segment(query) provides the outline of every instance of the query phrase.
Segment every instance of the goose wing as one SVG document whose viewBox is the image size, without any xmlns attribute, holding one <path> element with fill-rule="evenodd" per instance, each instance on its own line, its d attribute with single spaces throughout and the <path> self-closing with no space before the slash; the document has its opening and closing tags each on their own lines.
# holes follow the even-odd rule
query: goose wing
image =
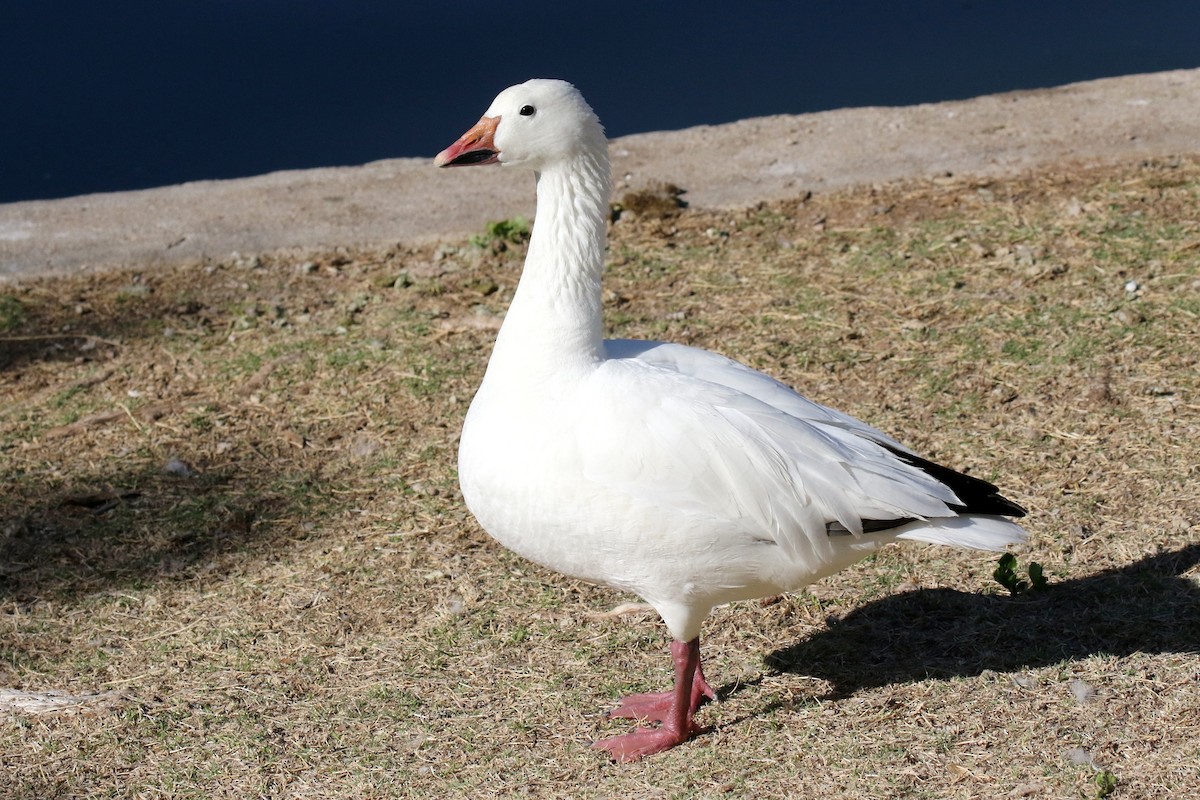
<svg viewBox="0 0 1200 800">
<path fill-rule="evenodd" d="M 808 401 L 793 404 L 806 416 L 795 415 L 742 390 L 633 357 L 607 360 L 583 385 L 579 403 L 582 424 L 576 427 L 587 480 L 616 487 L 641 502 L 672 507 L 674 511 L 728 523 L 757 538 L 774 541 L 792 558 L 829 551 L 831 526 L 860 536 L 872 521 L 955 517 L 962 502 L 951 488 L 889 446 L 891 439 L 856 421 Z M 754 384 L 762 395 L 778 391 L 752 377 L 757 373 L 735 377 Z"/>
<path fill-rule="evenodd" d="M 680 344 L 637 340 L 605 340 L 606 351 L 611 358 L 639 360 L 657 367 L 728 387 L 754 398 L 795 418 L 842 429 L 901 452 L 910 453 L 909 449 L 885 433 L 847 414 L 812 401 L 774 378 L 716 353 Z"/>
</svg>

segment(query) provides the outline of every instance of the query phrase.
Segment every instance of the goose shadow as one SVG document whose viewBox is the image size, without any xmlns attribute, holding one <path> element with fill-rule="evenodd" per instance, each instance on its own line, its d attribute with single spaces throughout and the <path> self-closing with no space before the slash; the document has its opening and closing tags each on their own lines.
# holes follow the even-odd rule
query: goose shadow
<svg viewBox="0 0 1200 800">
<path fill-rule="evenodd" d="M 1200 562 L 1200 542 L 1085 577 L 1057 582 L 1040 591 L 1016 597 L 973 594 L 951 589 L 914 590 L 868 603 L 839 620 L 831 620 L 828 629 L 768 654 L 764 663 L 771 670 L 820 678 L 830 683 L 829 699 L 845 697 L 863 689 L 922 680 L 974 676 L 987 670 L 1002 672 L 1048 666 L 1100 654 L 1127 656 L 1136 653 L 1200 653 L 1200 585 L 1185 575 Z"/>
</svg>

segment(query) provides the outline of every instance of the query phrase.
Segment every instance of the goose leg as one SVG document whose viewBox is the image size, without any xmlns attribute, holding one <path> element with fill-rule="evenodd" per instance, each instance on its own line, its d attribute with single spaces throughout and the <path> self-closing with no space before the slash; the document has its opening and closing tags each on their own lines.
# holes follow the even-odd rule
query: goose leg
<svg viewBox="0 0 1200 800">
<path fill-rule="evenodd" d="M 704 679 L 700 665 L 699 638 L 690 642 L 672 641 L 670 647 L 674 666 L 675 684 L 671 692 L 634 695 L 625 699 L 612 716 L 633 717 L 661 721 L 660 727 L 640 727 L 630 733 L 598 741 L 592 746 L 607 751 L 616 761 L 627 762 L 677 746 L 692 736 L 704 730 L 693 722 L 694 713 L 705 697 L 715 698 L 715 694 Z"/>
<path fill-rule="evenodd" d="M 619 706 L 608 713 L 609 717 L 647 720 L 660 722 L 665 720 L 673 705 L 674 690 L 663 692 L 652 692 L 629 695 L 621 699 Z M 705 699 L 716 700 L 716 693 L 706 681 L 699 652 L 699 638 L 685 645 L 695 649 L 696 664 L 692 682 L 690 710 L 694 714 Z"/>
</svg>

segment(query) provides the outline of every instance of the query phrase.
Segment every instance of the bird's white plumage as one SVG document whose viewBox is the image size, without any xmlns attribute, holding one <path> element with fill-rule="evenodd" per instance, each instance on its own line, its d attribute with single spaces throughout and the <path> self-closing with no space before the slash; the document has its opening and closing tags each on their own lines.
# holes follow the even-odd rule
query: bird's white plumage
<svg viewBox="0 0 1200 800">
<path fill-rule="evenodd" d="M 469 410 L 460 444 L 459 469 L 464 499 L 483 527 L 504 545 L 554 570 L 637 593 L 657 608 L 675 638 L 690 642 L 715 604 L 793 590 L 850 564 L 897 537 L 994 550 L 1023 539 L 1021 528 L 999 516 L 958 513 L 959 499 L 950 487 L 896 454 L 909 452 L 889 436 L 851 417 L 810 401 L 769 377 L 715 354 L 679 345 L 602 339 L 600 289 L 610 177 L 603 130 L 574 87 L 559 81 L 533 81 L 504 91 L 486 114 L 499 119 L 495 135 L 500 163 L 527 166 L 538 174 L 538 213 L 521 282 L 502 328 L 483 383 Z M 914 519 L 890 530 L 864 534 L 862 520 Z M 850 534 L 830 535 L 830 523 Z"/>
</svg>

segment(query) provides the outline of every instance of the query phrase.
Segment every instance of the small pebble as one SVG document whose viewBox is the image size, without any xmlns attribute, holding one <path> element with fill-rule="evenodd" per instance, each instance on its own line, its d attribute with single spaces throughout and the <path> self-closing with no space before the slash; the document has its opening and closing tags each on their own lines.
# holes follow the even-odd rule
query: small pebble
<svg viewBox="0 0 1200 800">
<path fill-rule="evenodd" d="M 1094 761 L 1090 753 L 1083 748 L 1075 747 L 1064 750 L 1064 756 L 1073 764 L 1095 766 Z"/>
<path fill-rule="evenodd" d="M 1019 687 L 1023 689 L 1030 690 L 1036 688 L 1036 682 L 1034 678 L 1026 674 L 1019 674 L 1012 677 L 1012 682 Z"/>
<path fill-rule="evenodd" d="M 1085 681 L 1079 679 L 1075 679 L 1070 682 L 1070 688 L 1077 702 L 1081 705 L 1085 705 L 1090 703 L 1096 699 L 1096 691 L 1094 687 Z"/>
<path fill-rule="evenodd" d="M 189 464 L 177 458 L 171 457 L 162 468 L 165 473 L 179 477 L 193 477 L 197 474 Z"/>
<path fill-rule="evenodd" d="M 380 446 L 378 442 L 366 434 L 360 434 L 353 437 L 349 445 L 349 451 L 352 456 L 356 458 L 366 458 L 375 454 L 378 450 Z"/>
</svg>

